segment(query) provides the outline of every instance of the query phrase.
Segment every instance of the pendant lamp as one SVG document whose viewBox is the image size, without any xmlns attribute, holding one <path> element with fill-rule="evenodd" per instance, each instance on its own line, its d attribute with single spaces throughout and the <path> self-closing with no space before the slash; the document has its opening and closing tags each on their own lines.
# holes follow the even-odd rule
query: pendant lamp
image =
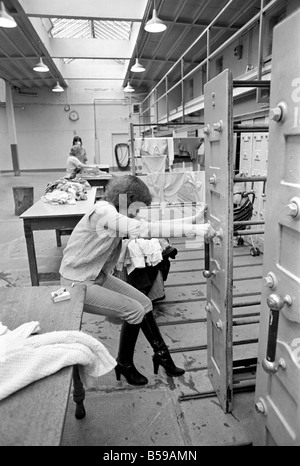
<svg viewBox="0 0 300 466">
<path fill-rule="evenodd" d="M 5 9 L 4 3 L 2 0 L 0 3 L 0 27 L 8 28 L 12 28 L 17 27 L 17 24 L 13 18 L 13 17 L 8 14 Z"/>
<path fill-rule="evenodd" d="M 48 66 L 43 62 L 42 57 L 40 57 L 39 61 L 33 68 L 34 71 L 41 72 L 48 72 L 49 70 Z"/>
<path fill-rule="evenodd" d="M 130 84 L 128 80 L 127 86 L 124 88 L 124 92 L 127 92 L 125 93 L 130 92 L 128 93 L 132 92 L 135 92 L 135 90 Z"/>
<path fill-rule="evenodd" d="M 56 85 L 52 88 L 52 92 L 58 92 L 56 93 L 63 92 L 64 92 L 63 86 L 62 88 L 57 80 L 57 82 Z"/>
<path fill-rule="evenodd" d="M 152 17 L 146 24 L 144 28 L 147 32 L 156 33 L 163 32 L 167 27 L 163 21 L 158 18 L 157 13 L 155 6 L 155 0 L 154 1 L 154 7 Z"/>
<path fill-rule="evenodd" d="M 144 72 L 145 70 L 145 69 L 141 63 L 140 64 L 138 58 L 136 58 L 136 60 L 135 64 L 131 67 L 131 71 L 134 72 Z"/>
<path fill-rule="evenodd" d="M 138 46 L 136 43 L 136 59 L 135 64 L 131 67 L 131 71 L 134 72 L 144 72 L 145 70 L 145 69 L 141 63 L 139 63 L 138 56 Z"/>
</svg>

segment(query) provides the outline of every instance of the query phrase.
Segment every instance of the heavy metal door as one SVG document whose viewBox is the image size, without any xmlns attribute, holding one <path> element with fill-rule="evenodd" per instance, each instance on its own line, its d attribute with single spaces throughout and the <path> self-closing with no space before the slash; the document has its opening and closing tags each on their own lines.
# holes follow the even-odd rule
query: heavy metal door
<svg viewBox="0 0 300 466">
<path fill-rule="evenodd" d="M 265 283 L 262 290 L 262 302 L 260 324 L 259 347 L 255 400 L 254 445 L 270 446 L 275 445 L 283 446 L 300 445 L 300 57 L 299 53 L 300 33 L 300 9 L 275 28 L 273 42 L 269 138 L 269 155 L 268 164 L 263 274 Z"/>
<path fill-rule="evenodd" d="M 207 279 L 207 345 L 208 375 L 222 407 L 225 412 L 230 412 L 232 408 L 232 269 L 232 259 L 233 249 L 232 245 L 233 223 L 233 137 L 232 114 L 232 76 L 230 70 L 226 70 L 205 85 L 204 91 L 205 143 L 205 177 L 207 212 L 207 219 L 218 232 L 218 236 L 212 245 L 206 246 L 204 275 Z"/>
</svg>

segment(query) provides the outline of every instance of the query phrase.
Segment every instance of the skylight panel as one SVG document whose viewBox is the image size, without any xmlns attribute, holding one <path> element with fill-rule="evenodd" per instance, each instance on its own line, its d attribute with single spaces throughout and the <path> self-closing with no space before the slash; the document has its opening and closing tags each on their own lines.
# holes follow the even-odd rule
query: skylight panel
<svg viewBox="0 0 300 466">
<path fill-rule="evenodd" d="M 85 20 L 78 19 L 51 18 L 52 26 L 49 34 L 54 38 L 95 38 L 100 39 L 123 40 L 129 40 L 132 27 L 132 22 L 120 21 Z"/>
</svg>

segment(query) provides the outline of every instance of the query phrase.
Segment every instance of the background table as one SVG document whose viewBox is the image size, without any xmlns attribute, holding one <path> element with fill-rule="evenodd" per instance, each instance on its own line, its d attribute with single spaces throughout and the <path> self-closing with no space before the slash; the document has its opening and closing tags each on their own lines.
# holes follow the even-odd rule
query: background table
<svg viewBox="0 0 300 466">
<path fill-rule="evenodd" d="M 96 199 L 96 187 L 92 187 L 87 193 L 88 200 L 79 200 L 73 205 L 68 204 L 54 205 L 45 202 L 41 199 L 37 202 L 20 216 L 23 221 L 30 272 L 31 282 L 33 286 L 38 286 L 40 278 L 38 272 L 35 248 L 33 230 L 61 230 L 65 229 L 72 230 L 89 209 L 92 207 Z"/>
<path fill-rule="evenodd" d="M 0 401 L 0 445 L 7 446 L 17 445 L 22 446 L 55 446 L 60 444 L 69 397 L 72 378 L 72 367 L 67 367 L 52 375 L 34 382 Z M 27 322 L 36 321 L 40 323 L 41 333 L 64 330 L 80 330 L 85 294 L 85 286 L 77 286 L 73 288 L 67 288 L 71 296 L 71 300 L 53 303 L 50 293 L 59 287 L 42 287 L 13 287 L 0 289 L 1 308 L 0 313 L 0 321 L 11 330 Z"/>
<path fill-rule="evenodd" d="M 89 164 L 89 166 L 97 168 L 95 167 L 97 167 L 102 171 L 104 171 L 108 173 L 109 173 L 110 168 L 109 164 L 101 164 L 97 163 L 99 164 Z M 88 172 L 89 170 L 89 168 L 85 168 L 84 167 L 83 172 L 86 171 Z"/>
<path fill-rule="evenodd" d="M 104 174 L 96 175 L 85 174 L 81 174 L 80 177 L 87 181 L 92 186 L 103 187 L 105 192 L 105 189 L 108 183 L 112 178 L 112 175 L 108 173 Z"/>
</svg>

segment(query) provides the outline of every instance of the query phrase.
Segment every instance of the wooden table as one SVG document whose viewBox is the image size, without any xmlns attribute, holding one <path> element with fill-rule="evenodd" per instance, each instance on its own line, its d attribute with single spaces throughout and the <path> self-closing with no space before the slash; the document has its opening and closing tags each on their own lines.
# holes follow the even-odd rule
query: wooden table
<svg viewBox="0 0 300 466">
<path fill-rule="evenodd" d="M 72 367 L 66 367 L 52 375 L 39 380 L 21 389 L 0 401 L 0 446 L 56 446 L 60 444 L 69 397 L 72 378 Z M 39 321 L 42 333 L 64 330 L 80 330 L 85 296 L 85 286 L 67 288 L 71 295 L 71 300 L 53 303 L 50 293 L 59 287 L 42 287 L 13 287 L 0 289 L 1 308 L 0 313 L 0 320 L 9 330 L 13 330 L 24 323 L 32 321 Z M 84 390 L 81 386 L 81 401 L 79 408 L 83 406 Z M 74 384 L 74 392 L 73 399 L 77 395 Z"/>
<path fill-rule="evenodd" d="M 95 203 L 97 187 L 92 187 L 87 193 L 88 199 L 78 201 L 73 205 L 68 204 L 54 205 L 45 202 L 41 199 L 37 202 L 20 216 L 23 221 L 23 225 L 25 234 L 30 273 L 32 286 L 39 286 L 40 277 L 38 272 L 35 248 L 33 231 L 38 230 L 64 230 L 62 229 L 72 230 L 78 222 L 92 206 Z"/>
</svg>

